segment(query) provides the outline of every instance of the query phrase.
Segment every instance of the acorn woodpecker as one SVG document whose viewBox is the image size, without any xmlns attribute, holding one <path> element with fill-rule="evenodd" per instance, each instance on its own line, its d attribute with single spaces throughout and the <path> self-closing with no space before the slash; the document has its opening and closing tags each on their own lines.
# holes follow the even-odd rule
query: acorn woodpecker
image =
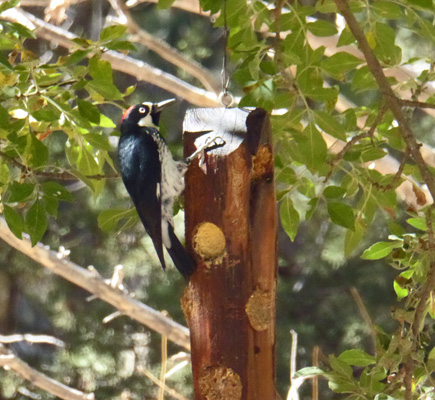
<svg viewBox="0 0 435 400">
<path fill-rule="evenodd" d="M 151 103 L 147 102 L 130 107 L 124 112 L 121 122 L 121 135 L 118 147 L 121 173 L 126 188 L 133 201 L 142 222 L 154 245 L 163 269 L 166 267 L 163 251 L 163 246 L 166 248 L 176 267 L 186 279 L 195 271 L 195 263 L 174 233 L 173 212 L 174 201 L 184 190 L 184 175 L 188 165 L 188 161 L 175 162 L 164 139 L 160 134 L 158 128 L 161 111 L 176 100 L 172 99 L 158 103 Z"/>
</svg>

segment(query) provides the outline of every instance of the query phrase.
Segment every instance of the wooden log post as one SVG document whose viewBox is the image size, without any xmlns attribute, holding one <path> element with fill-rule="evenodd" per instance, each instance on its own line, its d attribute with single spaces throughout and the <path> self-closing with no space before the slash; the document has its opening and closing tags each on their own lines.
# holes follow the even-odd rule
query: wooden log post
<svg viewBox="0 0 435 400">
<path fill-rule="evenodd" d="M 270 124 L 268 114 L 262 109 L 257 109 L 249 113 L 239 109 L 217 108 L 189 110 L 184 123 L 184 143 L 186 155 L 192 154 L 207 138 L 220 137 L 225 141 L 225 145 L 206 154 L 204 162 L 193 161 L 186 175 L 185 203 L 186 241 L 188 249 L 195 257 L 198 267 L 191 279 L 182 300 L 182 304 L 191 333 L 191 349 L 195 400 L 275 400 L 275 306 L 277 259 L 276 254 L 277 221 Z"/>
</svg>

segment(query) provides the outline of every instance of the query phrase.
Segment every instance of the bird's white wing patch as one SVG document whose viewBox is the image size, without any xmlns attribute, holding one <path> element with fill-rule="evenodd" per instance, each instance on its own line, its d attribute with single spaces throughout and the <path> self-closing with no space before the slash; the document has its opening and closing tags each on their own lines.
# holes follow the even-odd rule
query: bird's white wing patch
<svg viewBox="0 0 435 400">
<path fill-rule="evenodd" d="M 156 194 L 157 198 L 160 198 L 160 190 L 161 186 L 160 183 L 157 183 L 156 188 Z"/>
</svg>

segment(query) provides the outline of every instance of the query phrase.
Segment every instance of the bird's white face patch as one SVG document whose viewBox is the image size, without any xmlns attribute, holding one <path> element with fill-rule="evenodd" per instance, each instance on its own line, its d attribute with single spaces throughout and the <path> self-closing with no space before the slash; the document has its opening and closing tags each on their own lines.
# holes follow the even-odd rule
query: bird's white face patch
<svg viewBox="0 0 435 400">
<path fill-rule="evenodd" d="M 144 102 L 142 107 L 139 108 L 139 112 L 144 116 L 139 120 L 138 125 L 142 127 L 152 127 L 157 128 L 157 127 L 153 122 L 151 114 L 151 112 L 153 104 L 148 102 Z"/>
</svg>

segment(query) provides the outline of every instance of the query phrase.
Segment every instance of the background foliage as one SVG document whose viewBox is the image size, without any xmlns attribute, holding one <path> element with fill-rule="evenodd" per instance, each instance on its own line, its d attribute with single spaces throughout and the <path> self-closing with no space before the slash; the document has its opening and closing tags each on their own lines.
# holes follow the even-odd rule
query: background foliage
<svg viewBox="0 0 435 400">
<path fill-rule="evenodd" d="M 272 112 L 276 157 L 276 174 L 281 222 L 277 317 L 278 391 L 283 395 L 289 388 L 290 328 L 299 334 L 298 361 L 299 377 L 322 375 L 320 398 L 385 399 L 433 398 L 433 287 L 435 240 L 432 226 L 433 144 L 433 92 L 434 5 L 432 0 L 338 1 L 286 1 L 202 0 L 201 5 L 215 20 L 176 8 L 162 9 L 173 3 L 160 1 L 158 6 L 142 2 L 133 6 L 135 22 L 152 35 L 162 38 L 188 58 L 202 65 L 218 83 L 224 46 L 223 25 L 228 24 L 231 81 L 230 90 L 240 98 L 239 106 L 263 107 Z M 117 173 L 115 150 L 121 113 L 128 104 L 172 96 L 155 85 L 144 83 L 114 70 L 104 56 L 111 50 L 139 58 L 199 88 L 199 79 L 160 58 L 129 36 L 128 26 L 113 18 L 116 2 L 66 2 L 68 29 L 78 35 L 68 51 L 39 37 L 37 32 L 5 16 L 0 22 L 0 190 L 2 213 L 14 235 L 29 234 L 33 245 L 41 240 L 56 249 L 62 246 L 71 250 L 70 258 L 82 266 L 94 265 L 108 278 L 116 264 L 124 264 L 126 286 L 139 299 L 183 322 L 178 302 L 183 285 L 175 271 L 162 274 L 149 239 L 144 235 Z M 144 376 L 139 367 L 160 374 L 160 338 L 124 316 L 105 324 L 99 322 L 113 310 L 99 301 L 86 302 L 87 293 L 51 275 L 2 243 L 0 278 L 1 292 L 0 333 L 49 333 L 67 342 L 65 350 L 21 343 L 10 347 L 22 358 L 54 378 L 104 399 L 155 397 L 156 386 Z M 386 81 L 399 97 L 401 111 L 424 157 L 417 159 L 394 110 L 392 98 L 381 89 L 374 67 L 358 49 L 353 28 L 339 5 L 349 5 L 350 12 L 387 77 Z M 9 372 L 1 372 L 1 398 L 25 398 L 39 395 L 38 391 Z M 181 155 L 179 132 L 186 103 L 181 102 L 179 110 L 164 115 L 162 129 L 175 153 Z M 169 385 L 187 396 L 191 395 L 189 370 L 185 367 L 170 377 Z M 23 1 L 21 7 L 43 18 L 44 7 Z M 0 12 L 20 7 L 17 0 L 0 3 Z M 301 397 L 312 397 L 307 384 L 301 388 Z M 318 363 L 311 357 L 314 348 L 321 349 Z M 180 351 L 169 344 L 170 356 Z"/>
</svg>

